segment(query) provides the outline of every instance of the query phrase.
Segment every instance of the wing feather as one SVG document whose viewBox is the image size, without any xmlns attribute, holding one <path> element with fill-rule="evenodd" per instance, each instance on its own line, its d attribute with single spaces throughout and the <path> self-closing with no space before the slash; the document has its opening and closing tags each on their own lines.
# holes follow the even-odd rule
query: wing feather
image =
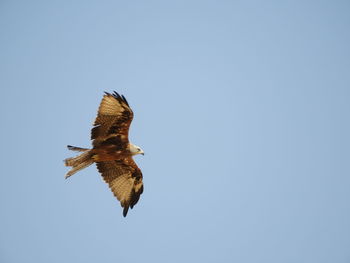
<svg viewBox="0 0 350 263">
<path fill-rule="evenodd" d="M 130 125 L 133 118 L 133 113 L 125 97 L 120 95 L 116 91 L 112 94 L 106 92 L 101 102 L 99 107 L 97 116 L 94 123 L 94 126 L 91 131 L 91 137 L 93 146 L 97 147 L 104 143 L 107 139 L 109 144 L 113 144 L 118 143 L 117 148 L 124 148 L 128 143 L 128 134 Z"/>
<path fill-rule="evenodd" d="M 134 205 L 138 202 L 139 198 L 143 191 L 142 175 L 141 171 L 131 157 L 121 160 L 109 161 L 101 162 L 97 162 L 97 167 L 102 176 L 104 180 L 109 186 L 111 190 L 115 196 L 120 202 L 121 206 L 124 208 L 123 213 L 124 217 L 126 216 L 129 208 L 133 208 Z"/>
</svg>

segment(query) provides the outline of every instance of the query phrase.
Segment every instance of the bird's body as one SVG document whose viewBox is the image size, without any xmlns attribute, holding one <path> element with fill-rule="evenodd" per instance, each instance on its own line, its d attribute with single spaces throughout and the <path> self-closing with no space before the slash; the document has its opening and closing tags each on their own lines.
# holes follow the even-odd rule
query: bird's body
<svg viewBox="0 0 350 263">
<path fill-rule="evenodd" d="M 97 116 L 91 131 L 91 136 L 93 147 L 92 149 L 82 148 L 68 145 L 68 149 L 75 151 L 82 152 L 81 154 L 75 157 L 65 159 L 65 165 L 73 167 L 66 175 L 67 178 L 82 169 L 96 162 L 97 167 L 103 178 L 119 201 L 124 209 L 122 214 L 126 216 L 128 209 L 133 207 L 138 201 L 143 191 L 142 173 L 133 160 L 132 156 L 139 154 L 144 154 L 141 148 L 129 142 L 128 135 L 130 124 L 133 118 L 133 113 L 124 96 L 121 96 L 115 92 L 113 94 L 107 93 L 104 96 L 99 107 Z"/>
<path fill-rule="evenodd" d="M 124 150 L 118 149 L 113 145 L 108 145 L 98 146 L 90 151 L 94 154 L 93 159 L 97 162 L 106 161 L 119 160 L 132 157 L 135 153 L 135 147 L 136 149 L 140 148 L 130 143 Z"/>
</svg>

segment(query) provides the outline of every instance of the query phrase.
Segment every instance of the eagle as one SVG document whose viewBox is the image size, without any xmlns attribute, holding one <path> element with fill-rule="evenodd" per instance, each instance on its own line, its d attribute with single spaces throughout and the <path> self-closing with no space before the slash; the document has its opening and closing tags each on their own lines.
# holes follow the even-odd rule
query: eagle
<svg viewBox="0 0 350 263">
<path fill-rule="evenodd" d="M 143 150 L 129 141 L 129 128 L 133 118 L 133 113 L 125 97 L 114 91 L 112 94 L 106 91 L 98 109 L 98 113 L 91 131 L 92 149 L 77 147 L 69 145 L 67 146 L 69 150 L 80 152 L 82 153 L 75 157 L 65 159 L 65 165 L 73 168 L 65 175 L 66 179 L 80 170 L 89 166 L 95 163 L 104 180 L 120 203 L 123 208 L 123 216 L 126 217 L 129 209 L 135 206 L 143 192 L 143 179 L 141 171 L 133 159 L 134 155 L 140 154 L 144 155 Z"/>
</svg>

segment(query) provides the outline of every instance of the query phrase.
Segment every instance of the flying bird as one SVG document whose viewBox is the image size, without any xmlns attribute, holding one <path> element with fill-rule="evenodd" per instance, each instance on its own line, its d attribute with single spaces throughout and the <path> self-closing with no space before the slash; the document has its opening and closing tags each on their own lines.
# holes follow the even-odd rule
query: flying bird
<svg viewBox="0 0 350 263">
<path fill-rule="evenodd" d="M 91 131 L 92 149 L 82 148 L 69 145 L 67 146 L 69 150 L 80 152 L 82 153 L 75 157 L 65 159 L 65 165 L 73 168 L 65 175 L 66 179 L 82 169 L 87 167 L 92 164 L 95 163 L 104 180 L 109 186 L 115 197 L 119 200 L 123 210 L 123 217 L 127 215 L 129 208 L 133 208 L 138 201 L 143 191 L 142 173 L 134 161 L 133 156 L 139 154 L 145 155 L 143 150 L 129 141 L 129 128 L 133 118 L 133 112 L 124 96 L 115 92 L 111 94 L 106 92 L 105 93 L 99 107 L 97 116 L 94 123 L 94 126 Z"/>
</svg>

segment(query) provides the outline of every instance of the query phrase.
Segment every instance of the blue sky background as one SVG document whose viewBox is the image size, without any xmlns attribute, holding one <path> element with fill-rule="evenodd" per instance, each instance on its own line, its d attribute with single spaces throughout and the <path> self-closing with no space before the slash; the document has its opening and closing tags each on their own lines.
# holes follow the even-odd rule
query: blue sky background
<svg viewBox="0 0 350 263">
<path fill-rule="evenodd" d="M 350 262 L 350 138 L 350 3 L 346 1 L 136 1 L 0 1 L 1 164 L 0 191 L 0 261 L 5 263 L 20 262 L 197 262 L 287 262 Z M 66 171 L 62 159 L 73 155 L 65 148 L 67 144 L 90 147 L 90 130 L 104 91 L 114 91 L 125 95 L 134 110 L 135 116 L 130 133 L 132 141 L 143 148 L 147 155 L 135 158 L 144 175 L 145 190 L 138 204 L 123 219 L 122 209 L 93 166 L 64 181 Z"/>
</svg>

